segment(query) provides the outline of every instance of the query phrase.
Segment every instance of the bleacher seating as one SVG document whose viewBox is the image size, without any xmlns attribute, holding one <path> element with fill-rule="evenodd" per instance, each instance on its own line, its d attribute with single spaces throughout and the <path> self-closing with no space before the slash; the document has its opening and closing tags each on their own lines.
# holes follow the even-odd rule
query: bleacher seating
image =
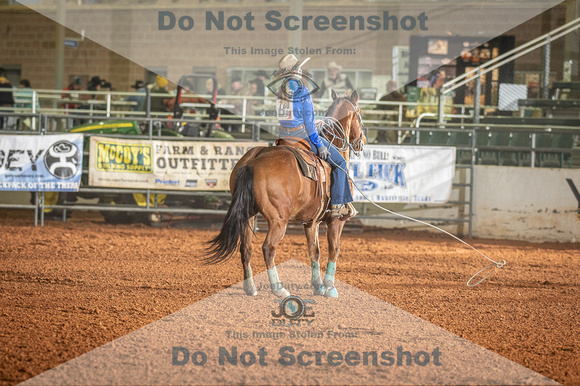
<svg viewBox="0 0 580 386">
<path fill-rule="evenodd" d="M 580 82 L 579 82 L 558 81 L 552 83 L 554 84 L 552 85 L 553 89 L 558 90 L 566 89 L 575 90 L 580 90 Z"/>
<path fill-rule="evenodd" d="M 485 116 L 480 123 L 487 124 L 521 125 L 553 126 L 580 127 L 580 119 L 572 119 L 550 118 L 539 118 L 519 117 L 515 117 L 489 116 Z"/>
<path fill-rule="evenodd" d="M 555 100 L 551 99 L 522 99 L 518 101 L 518 107 L 546 107 L 553 108 L 557 107 L 566 108 L 576 108 L 580 107 L 580 100 L 578 99 Z"/>
<path fill-rule="evenodd" d="M 529 150 L 531 146 L 531 134 L 527 133 L 511 133 L 511 136 L 507 146 L 515 149 L 500 152 L 500 164 L 508 166 L 530 166 L 531 159 L 531 155 Z"/>
<path fill-rule="evenodd" d="M 481 130 L 477 132 L 476 145 L 477 150 L 476 163 L 486 165 L 531 166 L 531 155 L 532 135 L 528 133 L 501 131 Z M 535 137 L 536 158 L 534 167 L 572 167 L 572 154 L 565 149 L 572 149 L 574 144 L 574 136 L 570 134 L 537 133 Z M 439 130 L 435 129 L 429 132 L 421 132 L 421 144 L 440 146 L 471 147 L 472 143 L 472 132 L 467 130 L 463 131 L 447 131 L 443 129 Z M 472 153 L 470 149 L 457 149 L 456 162 L 460 164 L 471 164 Z M 411 143 L 415 144 L 416 135 L 412 136 Z"/>
<path fill-rule="evenodd" d="M 538 165 L 541 167 L 572 167 L 572 158 L 571 153 L 564 150 L 569 149 L 573 149 L 574 141 L 573 135 L 569 134 L 553 134 L 546 137 L 542 138 L 542 142 L 536 141 L 536 148 L 548 148 L 553 150 L 544 151 L 538 152 Z"/>
</svg>

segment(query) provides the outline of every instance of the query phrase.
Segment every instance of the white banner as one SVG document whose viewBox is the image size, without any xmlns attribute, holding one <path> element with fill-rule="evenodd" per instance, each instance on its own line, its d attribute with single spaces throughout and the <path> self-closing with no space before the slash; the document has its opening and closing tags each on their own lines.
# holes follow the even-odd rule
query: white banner
<svg viewBox="0 0 580 386">
<path fill-rule="evenodd" d="M 257 146 L 268 146 L 264 142 L 223 142 L 133 140 L 91 136 L 89 182 L 90 186 L 184 190 L 212 190 L 225 191 L 229 190 L 229 179 L 232 169 L 240 158 L 250 149 Z"/>
<path fill-rule="evenodd" d="M 0 135 L 0 190 L 15 191 L 78 191 L 82 172 L 83 134 L 63 134 L 61 135 Z"/>
<path fill-rule="evenodd" d="M 455 168 L 455 147 L 401 146 L 386 146 L 368 145 L 360 158 L 352 157 L 350 161 L 350 172 L 356 184 L 364 193 L 367 197 L 376 202 L 423 203 L 444 203 L 449 199 Z M 355 188 L 353 195 L 355 201 L 361 202 L 367 199 Z"/>
</svg>

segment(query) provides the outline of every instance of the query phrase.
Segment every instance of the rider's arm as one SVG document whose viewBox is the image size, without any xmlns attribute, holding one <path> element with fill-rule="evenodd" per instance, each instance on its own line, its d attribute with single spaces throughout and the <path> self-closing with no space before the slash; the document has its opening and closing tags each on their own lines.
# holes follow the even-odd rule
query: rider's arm
<svg viewBox="0 0 580 386">
<path fill-rule="evenodd" d="M 314 110 L 312 100 L 310 95 L 306 95 L 302 101 L 303 105 L 303 113 L 304 125 L 307 131 L 309 137 L 312 143 L 318 148 L 324 146 L 318 134 L 318 131 L 316 127 Z"/>
</svg>

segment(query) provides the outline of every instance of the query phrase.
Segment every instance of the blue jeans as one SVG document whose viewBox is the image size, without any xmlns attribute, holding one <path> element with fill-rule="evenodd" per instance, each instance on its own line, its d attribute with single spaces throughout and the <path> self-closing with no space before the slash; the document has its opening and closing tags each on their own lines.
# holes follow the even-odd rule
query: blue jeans
<svg viewBox="0 0 580 386">
<path fill-rule="evenodd" d="M 322 138 L 321 140 L 325 146 L 329 149 L 330 155 L 327 161 L 332 166 L 331 181 L 331 205 L 337 205 L 344 204 L 354 201 L 350 189 L 350 185 L 347 176 L 344 171 L 348 172 L 346 160 L 334 146 L 329 146 L 329 142 Z M 313 152 L 318 156 L 318 150 L 309 139 L 307 139 Z M 341 170 L 334 165 L 340 166 L 344 170 Z"/>
</svg>

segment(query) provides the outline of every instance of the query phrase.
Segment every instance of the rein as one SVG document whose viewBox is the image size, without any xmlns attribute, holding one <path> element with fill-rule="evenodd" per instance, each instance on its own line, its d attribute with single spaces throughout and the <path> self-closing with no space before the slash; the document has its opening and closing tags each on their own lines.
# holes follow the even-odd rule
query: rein
<svg viewBox="0 0 580 386">
<path fill-rule="evenodd" d="M 330 116 L 325 116 L 322 120 L 317 122 L 317 128 L 321 133 L 324 139 L 325 139 L 330 143 L 334 143 L 335 139 L 340 146 L 335 146 L 340 152 L 345 151 L 349 148 L 358 157 L 362 150 L 363 130 L 364 126 L 362 116 L 352 102 L 347 99 L 343 99 L 351 105 L 356 116 L 359 122 L 360 130 L 360 135 L 353 143 L 349 143 L 343 127 L 339 120 Z"/>
</svg>

